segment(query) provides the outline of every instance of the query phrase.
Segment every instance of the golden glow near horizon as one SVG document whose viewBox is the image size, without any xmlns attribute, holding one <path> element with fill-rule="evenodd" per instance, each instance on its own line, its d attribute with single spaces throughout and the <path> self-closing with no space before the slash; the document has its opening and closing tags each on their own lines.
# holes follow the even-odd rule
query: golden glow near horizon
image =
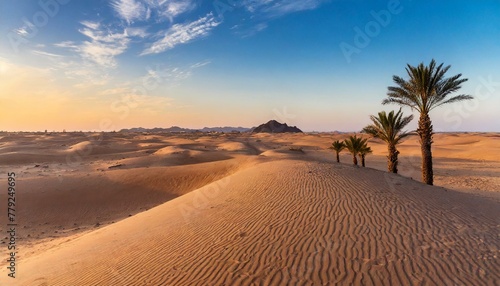
<svg viewBox="0 0 500 286">
<path fill-rule="evenodd" d="M 94 87 L 76 87 L 69 84 L 63 84 L 64 80 L 57 79 L 50 70 L 12 64 L 0 58 L 0 71 L 1 75 L 0 84 L 0 110 L 2 126 L 0 130 L 15 131 L 68 130 L 90 130 L 109 131 L 121 129 L 125 126 L 149 126 L 153 122 L 163 119 L 173 112 L 166 112 L 172 100 L 169 98 L 147 94 L 133 94 L 125 88 L 108 89 L 100 86 Z"/>
<path fill-rule="evenodd" d="M 86 130 L 97 131 L 116 131 L 124 128 L 141 127 L 145 128 L 179 126 L 190 128 L 199 128 L 217 126 L 235 126 L 251 127 L 271 119 L 276 119 L 307 131 L 307 126 L 311 126 L 309 131 L 317 130 L 322 131 L 328 130 L 355 131 L 369 122 L 368 114 L 373 114 L 383 107 L 367 103 L 360 103 L 353 106 L 349 98 L 338 100 L 334 106 L 327 105 L 315 106 L 316 102 L 304 102 L 305 98 L 292 98 L 283 103 L 279 100 L 271 100 L 271 95 L 264 100 L 257 99 L 238 105 L 230 101 L 224 101 L 225 94 L 207 94 L 199 99 L 191 102 L 172 98 L 164 95 L 175 95 L 179 93 L 186 97 L 186 90 L 160 87 L 156 90 L 146 88 L 154 83 L 153 79 L 157 76 L 154 72 L 149 72 L 145 80 L 115 85 L 75 80 L 71 81 L 50 69 L 16 64 L 0 57 L 0 123 L 0 130 L 9 131 L 60 131 L 64 130 L 71 131 Z M 468 118 L 467 123 L 479 126 L 481 120 L 488 121 L 487 116 L 476 115 L 476 118 Z M 439 115 L 434 117 L 437 126 L 444 126 Z M 305 111 L 308 107 L 319 112 L 310 114 Z M 352 120 L 353 112 L 360 115 L 356 120 Z M 492 106 L 483 106 L 484 110 L 494 109 Z M 452 106 L 460 111 L 461 105 Z"/>
<path fill-rule="evenodd" d="M 1 61 L 1 58 L 0 60 L 0 74 L 5 74 L 8 70 L 9 66 L 5 62 Z"/>
</svg>

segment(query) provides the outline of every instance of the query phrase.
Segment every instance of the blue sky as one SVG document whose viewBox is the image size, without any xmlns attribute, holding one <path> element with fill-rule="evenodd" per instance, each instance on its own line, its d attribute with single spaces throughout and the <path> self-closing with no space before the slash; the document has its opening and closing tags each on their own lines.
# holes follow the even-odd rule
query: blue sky
<svg viewBox="0 0 500 286">
<path fill-rule="evenodd" d="M 168 127 L 174 125 L 195 128 L 207 126 L 254 126 L 271 119 L 283 121 L 309 131 L 357 131 L 369 122 L 369 115 L 399 107 L 381 105 L 393 75 L 405 76 L 405 64 L 428 63 L 432 58 L 451 66 L 449 76 L 460 73 L 470 80 L 464 84 L 461 92 L 475 96 L 476 100 L 443 107 L 431 114 L 436 131 L 499 131 L 500 79 L 500 0 L 470 1 L 360 1 L 308 0 L 302 1 L 280 0 L 145 0 L 87 1 L 69 0 L 23 1 L 5 0 L 0 2 L 2 17 L 0 21 L 0 114 L 1 130 L 109 130 L 133 127 Z"/>
</svg>

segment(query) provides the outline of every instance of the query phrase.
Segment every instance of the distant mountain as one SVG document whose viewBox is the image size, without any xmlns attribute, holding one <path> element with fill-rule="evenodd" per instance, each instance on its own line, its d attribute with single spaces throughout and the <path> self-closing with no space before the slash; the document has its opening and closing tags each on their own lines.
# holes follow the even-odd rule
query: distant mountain
<svg viewBox="0 0 500 286">
<path fill-rule="evenodd" d="M 173 126 L 169 128 L 144 128 L 140 127 L 136 128 L 124 129 L 120 130 L 120 132 L 148 132 L 152 133 L 169 132 L 192 132 L 192 130 L 175 126 Z"/>
<path fill-rule="evenodd" d="M 232 132 L 246 132 L 251 131 L 251 128 L 239 127 L 229 127 L 225 126 L 227 127 L 205 127 L 200 131 L 205 132 L 223 132 L 227 133 Z"/>
<path fill-rule="evenodd" d="M 165 133 L 172 132 L 179 133 L 202 132 L 222 132 L 226 133 L 235 132 L 247 132 L 251 130 L 251 128 L 237 127 L 205 127 L 202 129 L 196 129 L 182 128 L 177 126 L 173 126 L 168 128 L 144 128 L 140 127 L 136 128 L 124 129 L 120 130 L 120 132 L 137 132 L 160 133 Z"/>
<path fill-rule="evenodd" d="M 295 126 L 288 126 L 285 122 L 284 124 L 280 123 L 275 120 L 270 120 L 270 121 L 257 127 L 253 129 L 252 133 L 288 133 L 286 132 L 295 133 L 303 133 L 300 129 Z"/>
</svg>

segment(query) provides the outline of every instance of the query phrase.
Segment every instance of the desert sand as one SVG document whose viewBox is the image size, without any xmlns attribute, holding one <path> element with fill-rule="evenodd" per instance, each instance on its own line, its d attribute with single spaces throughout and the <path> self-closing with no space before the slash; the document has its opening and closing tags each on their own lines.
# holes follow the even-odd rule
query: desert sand
<svg viewBox="0 0 500 286">
<path fill-rule="evenodd" d="M 8 278 L 4 256 L 0 263 L 0 285 L 368 285 L 496 285 L 500 279 L 500 134 L 486 133 L 435 134 L 434 139 L 435 187 L 420 183 L 420 151 L 417 137 L 410 137 L 400 147 L 400 175 L 386 173 L 386 146 L 373 138 L 368 141 L 375 153 L 367 156 L 367 168 L 353 167 L 350 154 L 343 151 L 339 165 L 329 147 L 334 140 L 346 138 L 348 134 L 170 134 L 73 133 L 27 134 L 0 133 L 0 173 L 17 172 L 17 266 L 16 279 Z M 0 225 L 2 254 L 7 258 L 6 215 L 6 191 L 0 192 Z M 0 180 L 0 185 L 8 187 L 5 174 Z M 290 151 L 291 147 L 304 151 Z"/>
</svg>

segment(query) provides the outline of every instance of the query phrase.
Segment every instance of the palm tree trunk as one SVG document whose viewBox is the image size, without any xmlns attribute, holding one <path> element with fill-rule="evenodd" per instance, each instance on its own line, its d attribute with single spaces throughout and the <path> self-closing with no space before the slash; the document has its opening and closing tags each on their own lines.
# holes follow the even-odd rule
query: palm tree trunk
<svg viewBox="0 0 500 286">
<path fill-rule="evenodd" d="M 358 161 L 356 155 L 353 155 L 353 164 L 357 166 L 358 166 Z"/>
<path fill-rule="evenodd" d="M 388 154 L 389 152 L 388 159 L 388 171 L 394 173 L 398 173 L 398 157 L 399 151 L 397 150 L 395 145 L 389 145 L 388 148 Z"/>
<path fill-rule="evenodd" d="M 340 163 L 339 153 L 337 150 L 336 154 L 336 158 L 338 163 Z"/>
<path fill-rule="evenodd" d="M 419 121 L 418 126 L 417 132 L 420 138 L 422 157 L 422 181 L 429 185 L 433 185 L 433 174 L 432 153 L 431 149 L 433 132 L 433 128 L 432 123 L 428 114 L 426 113 L 421 113 Z"/>
<path fill-rule="evenodd" d="M 361 155 L 361 159 L 362 167 L 365 167 L 365 155 Z"/>
</svg>

